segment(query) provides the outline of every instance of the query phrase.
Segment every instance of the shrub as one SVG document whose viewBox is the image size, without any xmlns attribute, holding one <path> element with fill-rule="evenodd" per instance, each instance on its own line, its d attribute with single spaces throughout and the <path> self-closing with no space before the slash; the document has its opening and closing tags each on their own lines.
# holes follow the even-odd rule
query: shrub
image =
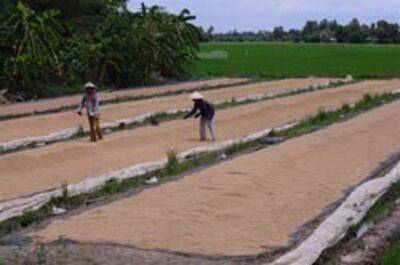
<svg viewBox="0 0 400 265">
<path fill-rule="evenodd" d="M 167 152 L 167 163 L 166 167 L 165 167 L 168 174 L 172 174 L 176 172 L 178 172 L 177 171 L 179 167 L 179 158 L 176 151 L 175 151 L 172 150 Z"/>
</svg>

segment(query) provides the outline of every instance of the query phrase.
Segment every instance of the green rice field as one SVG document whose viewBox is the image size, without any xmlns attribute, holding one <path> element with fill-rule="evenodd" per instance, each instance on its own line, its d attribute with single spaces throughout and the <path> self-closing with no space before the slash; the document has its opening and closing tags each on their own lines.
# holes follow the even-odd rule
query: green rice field
<svg viewBox="0 0 400 265">
<path fill-rule="evenodd" d="M 356 77 L 383 78 L 387 77 L 400 76 L 400 45 L 351 44 L 305 44 L 283 43 L 202 43 L 199 55 L 200 59 L 196 64 L 192 70 L 194 75 L 225 76 L 250 76 L 277 77 L 300 76 L 342 76 L 350 74 Z"/>
</svg>

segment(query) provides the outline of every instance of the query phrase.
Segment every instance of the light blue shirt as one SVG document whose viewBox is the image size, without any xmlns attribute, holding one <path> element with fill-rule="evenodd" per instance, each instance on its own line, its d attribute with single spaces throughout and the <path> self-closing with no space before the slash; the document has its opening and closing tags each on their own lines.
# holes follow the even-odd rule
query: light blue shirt
<svg viewBox="0 0 400 265">
<path fill-rule="evenodd" d="M 85 94 L 81 97 L 80 110 L 81 112 L 82 110 L 85 106 L 88 114 L 89 115 L 98 115 L 100 111 L 99 106 L 99 101 L 97 96 L 96 94 L 92 100 L 88 100 L 88 96 Z"/>
</svg>

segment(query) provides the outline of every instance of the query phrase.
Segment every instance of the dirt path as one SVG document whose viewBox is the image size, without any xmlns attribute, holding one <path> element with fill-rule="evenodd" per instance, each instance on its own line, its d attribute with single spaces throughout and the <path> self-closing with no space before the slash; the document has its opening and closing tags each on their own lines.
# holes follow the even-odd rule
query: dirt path
<svg viewBox="0 0 400 265">
<path fill-rule="evenodd" d="M 23 195 L 27 195 L 54 187 L 59 187 L 63 182 L 76 183 L 82 180 L 139 163 L 156 161 L 165 158 L 167 150 L 181 151 L 206 144 L 198 141 L 198 120 L 179 120 L 163 123 L 158 127 L 145 127 L 110 135 L 104 140 L 98 143 L 91 143 L 86 139 L 56 144 L 42 149 L 28 150 L 0 157 L 0 200 Z M 241 106 L 233 109 L 228 109 L 217 113 L 217 133 L 218 141 L 225 141 L 229 139 L 241 137 L 260 130 L 284 124 L 316 112 L 321 107 L 338 107 L 345 102 L 351 103 L 359 99 L 368 91 L 377 91 L 382 90 L 382 83 L 378 81 L 369 81 L 336 89 L 319 91 L 276 100 Z"/>
<path fill-rule="evenodd" d="M 64 112 L 40 116 L 36 116 L 0 122 L 0 142 L 3 142 L 33 136 L 42 136 L 65 129 L 71 128 L 75 128 L 81 125 L 87 126 L 86 116 L 80 117 L 74 111 Z M 102 117 L 110 121 L 126 118 L 138 116 L 147 112 L 163 111 L 178 108 L 191 107 L 191 103 L 188 99 L 188 95 L 184 95 L 165 97 L 104 106 L 101 111 Z M 319 84 L 331 79 L 323 79 L 307 78 L 305 79 L 289 79 L 235 87 L 214 90 L 202 93 L 211 101 L 222 100 L 229 100 L 233 97 L 242 97 L 247 95 L 280 91 L 294 89 L 313 84 Z"/>
<path fill-rule="evenodd" d="M 193 89 L 203 87 L 208 87 L 224 85 L 230 85 L 243 82 L 249 80 L 244 78 L 220 78 L 216 79 L 200 81 L 186 82 L 176 84 L 143 88 L 124 90 L 109 92 L 100 92 L 102 101 L 121 97 L 130 96 L 152 95 L 153 94 L 171 92 Z M 61 98 L 41 100 L 34 102 L 22 103 L 6 105 L 0 105 L 0 115 L 31 113 L 35 111 L 43 111 L 51 109 L 59 108 L 63 106 L 75 105 L 75 104 L 79 103 L 80 98 L 79 94 L 74 96 L 60 97 Z"/>
<path fill-rule="evenodd" d="M 215 260 L 209 259 L 202 257 L 197 257 L 181 255 L 156 251 L 148 251 L 136 250 L 129 247 L 113 245 L 85 244 L 79 244 L 70 243 L 66 244 L 46 246 L 44 250 L 37 246 L 33 245 L 23 246 L 6 246 L 0 245 L 0 256 L 4 258 L 6 265 L 28 265 L 41 264 L 38 261 L 38 253 L 43 253 L 44 259 L 46 263 L 42 262 L 42 264 L 58 265 L 151 265 L 260 265 L 264 263 L 257 261 L 229 261 L 225 259 Z"/>
<path fill-rule="evenodd" d="M 45 229 L 36 233 L 47 241 L 56 239 L 61 235 L 74 240 L 89 242 L 115 242 L 147 249 L 164 249 L 213 255 L 246 255 L 261 253 L 265 246 L 285 245 L 289 239 L 288 235 L 302 224 L 319 214 L 322 208 L 341 198 L 343 190 L 362 181 L 379 163 L 400 150 L 400 102 L 396 102 L 350 120 L 309 135 L 223 163 L 180 180 L 147 190 L 138 195 L 102 207 L 98 207 L 67 219 L 54 221 Z"/>
</svg>

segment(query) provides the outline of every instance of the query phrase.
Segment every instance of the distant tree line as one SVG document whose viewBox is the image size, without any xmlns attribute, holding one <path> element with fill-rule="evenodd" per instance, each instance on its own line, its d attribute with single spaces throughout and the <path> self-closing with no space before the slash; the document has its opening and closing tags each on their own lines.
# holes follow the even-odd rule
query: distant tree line
<svg viewBox="0 0 400 265">
<path fill-rule="evenodd" d="M 198 28 L 190 22 L 195 19 L 186 8 L 178 14 L 172 14 L 157 6 L 148 7 L 143 4 L 139 12 L 132 12 L 126 9 L 126 0 L 2 0 L 2 7 L 0 11 L 0 90 L 6 89 L 10 95 L 18 95 L 19 99 L 58 95 L 77 92 L 70 88 L 77 88 L 84 82 L 88 80 L 109 86 L 117 87 L 135 84 L 143 84 L 164 78 L 181 78 L 196 58 L 200 34 Z"/>
<path fill-rule="evenodd" d="M 347 25 L 341 25 L 335 20 L 308 21 L 302 29 L 292 29 L 286 30 L 281 26 L 276 27 L 271 31 L 264 31 L 250 32 L 252 31 L 239 32 L 235 30 L 225 33 L 214 33 L 214 28 L 211 27 L 206 30 L 202 29 L 202 41 L 276 41 L 299 42 L 315 43 L 322 42 L 355 43 L 370 43 L 395 44 L 400 43 L 400 31 L 399 24 L 395 23 L 391 23 L 384 20 L 380 20 L 369 25 L 361 24 L 358 19 L 354 18 Z"/>
</svg>

